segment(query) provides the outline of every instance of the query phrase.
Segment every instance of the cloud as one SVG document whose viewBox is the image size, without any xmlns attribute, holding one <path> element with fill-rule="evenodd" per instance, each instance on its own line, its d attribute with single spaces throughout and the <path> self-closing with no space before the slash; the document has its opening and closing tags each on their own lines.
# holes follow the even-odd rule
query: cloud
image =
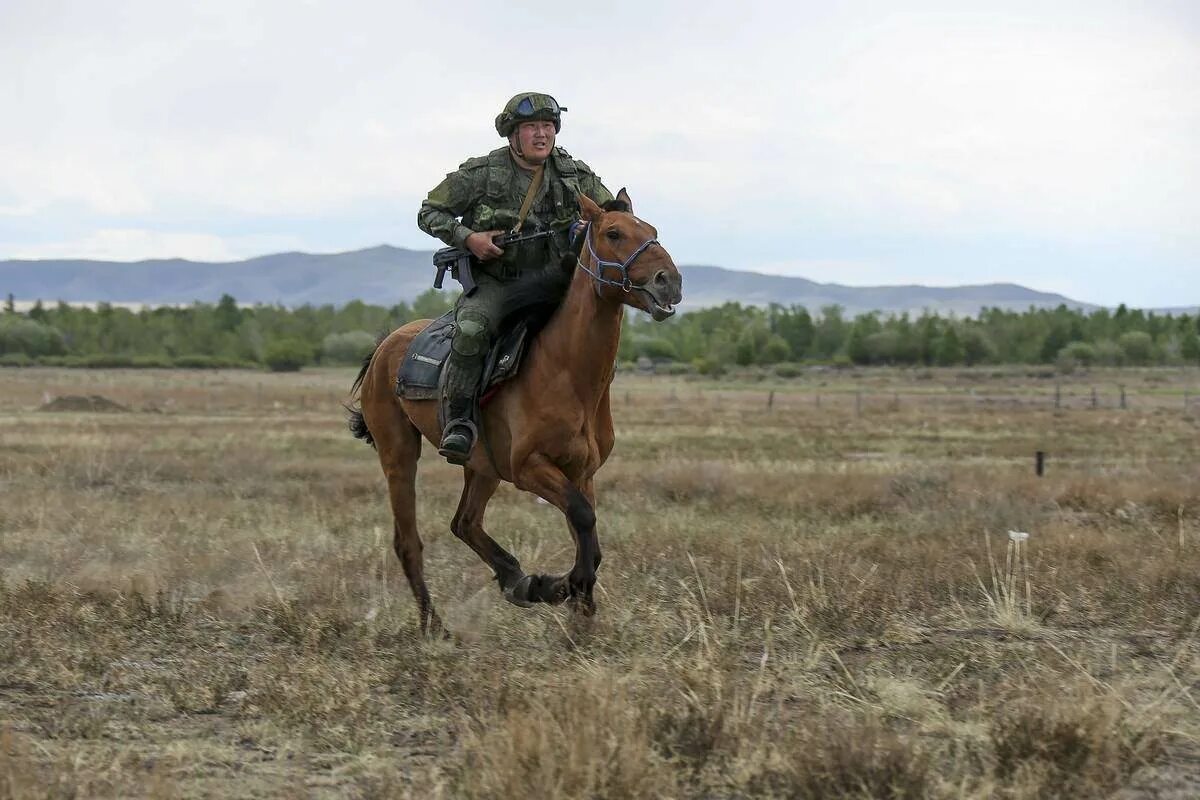
<svg viewBox="0 0 1200 800">
<path fill-rule="evenodd" d="M 41 226 L 29 239 L 54 240 L 85 224 L 98 232 L 71 245 L 113 246 L 105 230 L 202 231 L 209 241 L 156 240 L 216 253 L 247 227 L 285 231 L 302 243 L 337 239 L 347 217 L 369 206 L 402 209 L 394 220 L 376 224 L 362 243 L 430 244 L 411 221 L 423 194 L 462 160 L 500 145 L 490 122 L 508 96 L 521 88 L 546 88 L 568 106 L 561 143 L 591 164 L 613 188 L 628 185 L 642 215 L 672 237 L 672 249 L 732 265 L 750 250 L 756 263 L 879 262 L 881 271 L 916 262 L 913 253 L 880 254 L 877 243 L 899 237 L 987 247 L 998 237 L 1039 238 L 1053 251 L 1118 236 L 1154 264 L 1170 239 L 1173 259 L 1200 257 L 1200 103 L 1200 23 L 1186 4 L 999 2 L 966 6 L 940 3 L 744 3 L 734 15 L 718 4 L 617 2 L 552 14 L 531 5 L 497 17 L 479 0 L 459 4 L 460 19 L 489 18 L 487 26 L 455 25 L 450 46 L 443 13 L 431 5 L 408 2 L 165 4 L 134 0 L 105 4 L 19 0 L 5 4 L 0 50 L 0 108 L 19 109 L 0 126 L 0 218 Z M 926 274 L 907 266 L 894 280 L 914 280 Z"/>
<path fill-rule="evenodd" d="M 35 203 L 26 201 L 24 203 L 12 205 L 0 205 L 0 217 L 28 217 L 34 215 L 39 210 L 39 206 Z"/>
</svg>

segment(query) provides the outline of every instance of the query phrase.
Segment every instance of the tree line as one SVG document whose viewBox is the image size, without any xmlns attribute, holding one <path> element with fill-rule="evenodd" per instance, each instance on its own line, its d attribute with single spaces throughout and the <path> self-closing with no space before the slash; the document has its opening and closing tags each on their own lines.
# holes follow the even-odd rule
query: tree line
<svg viewBox="0 0 1200 800">
<path fill-rule="evenodd" d="M 951 366 L 981 364 L 1054 364 L 1058 366 L 1200 364 L 1200 314 L 1170 316 L 1122 307 L 1085 312 L 1064 307 L 1018 311 L 987 308 L 971 319 L 933 313 L 888 315 L 873 313 L 848 317 L 839 306 L 827 306 L 814 315 L 802 306 L 746 306 L 733 302 L 680 314 L 663 324 L 641 315 L 627 317 L 618 358 L 626 362 L 646 359 L 682 371 L 718 374 L 732 367 L 814 364 Z M 437 317 L 453 306 L 455 295 L 431 289 L 410 302 L 387 307 L 353 301 L 342 306 L 239 306 L 233 297 L 223 296 L 219 302 L 135 310 L 103 303 L 93 307 L 38 303 L 26 312 L 17 312 L 10 296 L 0 317 L 0 365 L 191 367 L 264 367 L 293 370 L 310 364 L 350 364 L 359 361 L 379 336 L 413 319 Z"/>
<path fill-rule="evenodd" d="M 289 308 L 277 305 L 239 306 L 234 298 L 226 294 L 216 303 L 197 303 L 181 307 L 165 306 L 135 310 L 102 302 L 93 307 L 36 303 L 27 313 L 16 312 L 10 295 L 0 319 L 0 366 L 33 364 L 94 367 L 268 367 L 275 370 L 292 370 L 314 364 L 350 364 L 361 360 L 373 347 L 377 336 L 414 319 L 438 317 L 454 305 L 454 295 L 430 289 L 411 302 L 385 307 L 354 301 L 338 308 L 330 305 Z"/>
<path fill-rule="evenodd" d="M 839 306 L 827 306 L 814 316 L 803 306 L 746 307 L 735 303 L 688 312 L 663 325 L 641 316 L 631 319 L 622 343 L 622 355 L 684 362 L 703 372 L 723 370 L 731 365 L 765 365 L 800 362 L 864 365 L 949 366 L 983 364 L 1055 364 L 1064 368 L 1098 365 L 1200 364 L 1200 315 L 1161 315 L 1125 307 L 1084 312 L 1062 305 L 1053 309 L 1006 310 L 985 307 L 977 317 L 963 318 L 926 312 L 919 315 L 868 313 L 848 318 Z"/>
</svg>

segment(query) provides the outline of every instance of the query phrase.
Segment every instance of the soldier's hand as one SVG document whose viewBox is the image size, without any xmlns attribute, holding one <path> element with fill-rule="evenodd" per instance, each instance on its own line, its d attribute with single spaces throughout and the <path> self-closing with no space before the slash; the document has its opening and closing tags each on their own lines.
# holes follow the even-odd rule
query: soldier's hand
<svg viewBox="0 0 1200 800">
<path fill-rule="evenodd" d="M 490 261 L 502 255 L 504 251 L 493 242 L 493 238 L 504 233 L 501 229 L 483 232 L 475 232 L 468 236 L 465 242 L 466 246 L 475 257 L 481 261 Z"/>
</svg>

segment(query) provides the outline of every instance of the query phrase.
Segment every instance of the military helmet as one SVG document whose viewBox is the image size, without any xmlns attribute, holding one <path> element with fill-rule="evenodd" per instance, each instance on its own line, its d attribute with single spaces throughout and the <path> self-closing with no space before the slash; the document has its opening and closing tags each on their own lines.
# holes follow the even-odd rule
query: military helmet
<svg viewBox="0 0 1200 800">
<path fill-rule="evenodd" d="M 553 97 L 547 94 L 535 92 L 523 92 L 510 99 L 502 111 L 495 119 L 495 126 L 500 137 L 508 138 L 519 124 L 527 121 L 544 120 L 554 122 L 556 134 L 561 128 L 560 112 L 567 111 L 567 107 L 561 107 Z"/>
</svg>

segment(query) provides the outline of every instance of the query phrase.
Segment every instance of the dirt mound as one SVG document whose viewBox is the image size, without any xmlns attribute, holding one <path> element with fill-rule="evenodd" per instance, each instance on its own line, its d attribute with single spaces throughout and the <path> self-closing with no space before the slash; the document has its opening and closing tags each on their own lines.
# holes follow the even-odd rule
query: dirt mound
<svg viewBox="0 0 1200 800">
<path fill-rule="evenodd" d="M 38 410 L 46 412 L 128 412 L 129 408 L 99 395 L 81 396 L 69 395 L 55 398 L 41 406 Z"/>
</svg>

